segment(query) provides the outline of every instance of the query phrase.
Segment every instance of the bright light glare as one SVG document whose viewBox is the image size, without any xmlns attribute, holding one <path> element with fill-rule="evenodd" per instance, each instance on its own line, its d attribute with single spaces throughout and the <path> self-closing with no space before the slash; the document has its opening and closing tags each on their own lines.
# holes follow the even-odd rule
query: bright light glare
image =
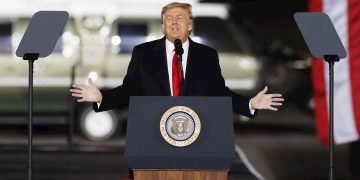
<svg viewBox="0 0 360 180">
<path fill-rule="evenodd" d="M 155 35 L 153 34 L 149 34 L 146 38 L 146 40 L 147 42 L 152 41 L 156 39 L 157 39 Z"/>
<path fill-rule="evenodd" d="M 114 123 L 110 114 L 106 112 L 94 113 L 96 112 L 90 112 L 86 117 L 84 123 L 84 127 L 91 137 L 96 138 L 104 138 L 111 134 L 114 129 Z"/>
<path fill-rule="evenodd" d="M 197 36 L 195 36 L 191 38 L 196 42 L 201 43 L 202 43 L 202 38 Z"/>
<path fill-rule="evenodd" d="M 115 46 L 116 46 L 120 45 L 121 41 L 121 38 L 118 36 L 113 36 L 111 39 L 111 43 Z"/>
<path fill-rule="evenodd" d="M 89 73 L 88 77 L 92 79 L 93 83 L 94 82 L 98 79 L 98 73 L 93 71 Z"/>
<path fill-rule="evenodd" d="M 67 58 L 71 57 L 73 55 L 73 51 L 71 47 L 68 46 L 64 47 L 63 53 L 62 51 L 64 57 Z"/>
<path fill-rule="evenodd" d="M 243 69 L 247 69 L 252 70 L 257 68 L 257 64 L 255 59 L 253 57 L 247 56 L 243 56 L 245 57 L 241 57 L 238 62 L 239 67 Z"/>
</svg>

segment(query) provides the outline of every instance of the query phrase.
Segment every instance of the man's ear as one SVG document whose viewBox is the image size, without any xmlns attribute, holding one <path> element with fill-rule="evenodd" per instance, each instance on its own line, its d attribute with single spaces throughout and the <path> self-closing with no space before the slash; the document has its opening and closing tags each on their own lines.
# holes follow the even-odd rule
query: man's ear
<svg viewBox="0 0 360 180">
<path fill-rule="evenodd" d="M 161 24 L 163 33 L 165 36 L 165 27 L 164 23 Z"/>
<path fill-rule="evenodd" d="M 194 20 L 190 19 L 189 24 L 189 29 L 188 29 L 190 33 L 192 31 L 193 27 L 193 21 Z"/>
</svg>

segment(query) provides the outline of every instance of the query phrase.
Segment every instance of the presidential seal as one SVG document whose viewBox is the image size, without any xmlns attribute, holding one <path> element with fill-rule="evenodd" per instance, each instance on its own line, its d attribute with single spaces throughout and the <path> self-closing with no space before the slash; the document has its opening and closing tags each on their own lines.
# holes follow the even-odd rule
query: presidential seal
<svg viewBox="0 0 360 180">
<path fill-rule="evenodd" d="M 176 106 L 167 110 L 163 115 L 160 121 L 160 130 L 161 134 L 165 141 L 174 146 L 178 147 L 182 147 L 187 146 L 193 143 L 198 137 L 200 133 L 201 127 L 200 119 L 196 113 L 191 109 L 185 106 Z"/>
</svg>

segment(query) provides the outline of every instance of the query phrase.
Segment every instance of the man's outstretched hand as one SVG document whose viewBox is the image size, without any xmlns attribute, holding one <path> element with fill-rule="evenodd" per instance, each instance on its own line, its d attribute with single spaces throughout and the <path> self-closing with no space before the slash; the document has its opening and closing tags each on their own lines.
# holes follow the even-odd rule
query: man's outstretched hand
<svg viewBox="0 0 360 180">
<path fill-rule="evenodd" d="M 72 96 L 78 98 L 77 101 L 78 102 L 95 102 L 100 103 L 102 100 L 102 95 L 100 91 L 93 82 L 90 78 L 88 80 L 89 86 L 79 85 L 74 84 L 70 90 Z"/>
<path fill-rule="evenodd" d="M 268 90 L 267 85 L 263 90 L 259 92 L 256 96 L 252 98 L 251 105 L 252 109 L 265 109 L 275 111 L 279 110 L 278 109 L 277 107 L 282 106 L 282 101 L 283 103 L 284 99 L 281 94 L 266 94 L 266 93 Z"/>
</svg>

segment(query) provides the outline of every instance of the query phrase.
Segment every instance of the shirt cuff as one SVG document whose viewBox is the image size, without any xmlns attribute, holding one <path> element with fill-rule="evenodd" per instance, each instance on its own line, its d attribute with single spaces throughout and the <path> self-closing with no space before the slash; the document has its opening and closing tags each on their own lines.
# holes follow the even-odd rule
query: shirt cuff
<svg viewBox="0 0 360 180">
<path fill-rule="evenodd" d="M 249 102 L 249 106 L 250 114 L 253 115 L 255 114 L 255 108 L 254 110 L 251 106 L 251 103 L 253 99 L 251 98 Z"/>
</svg>

